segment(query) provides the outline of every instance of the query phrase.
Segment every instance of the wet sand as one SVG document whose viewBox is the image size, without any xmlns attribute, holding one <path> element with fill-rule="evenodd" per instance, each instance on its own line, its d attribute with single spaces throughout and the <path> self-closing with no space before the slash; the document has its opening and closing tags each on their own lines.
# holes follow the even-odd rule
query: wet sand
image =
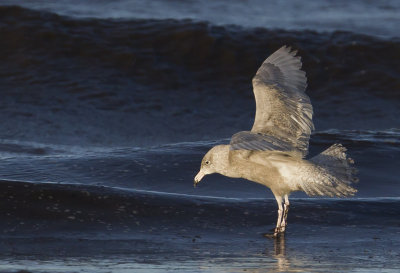
<svg viewBox="0 0 400 273">
<path fill-rule="evenodd" d="M 153 198 L 149 195 L 125 197 L 116 193 L 96 203 L 94 191 L 88 205 L 78 204 L 79 199 L 77 195 L 66 194 L 65 200 L 53 190 L 53 200 L 43 200 L 42 206 L 46 207 L 50 204 L 57 204 L 60 210 L 45 211 L 36 206 L 29 206 L 29 197 L 23 197 L 31 211 L 19 210 L 20 203 L 2 199 L 0 212 L 3 220 L 0 224 L 0 272 L 17 272 L 22 269 L 31 272 L 244 272 L 400 272 L 400 223 L 396 215 L 400 214 L 400 201 L 396 198 L 378 199 L 326 200 L 294 199 L 289 217 L 289 226 L 285 236 L 277 239 L 266 238 L 262 235 L 274 226 L 276 205 L 272 199 L 239 202 L 234 200 L 228 201 L 182 197 L 178 204 L 173 204 L 172 198 L 160 196 L 148 203 Z M 113 200 L 118 200 L 118 204 L 111 206 Z"/>
<path fill-rule="evenodd" d="M 312 225 L 308 227 L 292 225 L 285 237 L 277 239 L 265 239 L 260 234 L 242 230 L 228 231 L 224 234 L 205 234 L 200 231 L 193 233 L 175 234 L 163 233 L 141 236 L 129 239 L 109 239 L 104 240 L 91 238 L 84 239 L 66 238 L 11 238 L 1 241 L 2 254 L 0 272 L 16 272 L 21 269 L 31 272 L 162 272 L 168 271 L 189 272 L 400 272 L 400 227 L 391 227 L 380 229 L 364 227 L 324 227 Z"/>
</svg>

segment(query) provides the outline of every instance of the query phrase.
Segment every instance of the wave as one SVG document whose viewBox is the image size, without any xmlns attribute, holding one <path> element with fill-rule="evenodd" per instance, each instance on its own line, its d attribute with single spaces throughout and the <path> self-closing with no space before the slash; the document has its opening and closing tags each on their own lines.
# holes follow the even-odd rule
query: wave
<svg viewBox="0 0 400 273">
<path fill-rule="evenodd" d="M 396 63 L 400 50 L 400 40 L 396 39 L 385 40 L 347 32 L 319 33 L 311 31 L 290 31 L 261 29 L 245 29 L 233 26 L 220 27 L 207 23 L 198 23 L 188 20 L 145 20 L 75 19 L 44 12 L 30 10 L 18 7 L 0 7 L 1 20 L 4 27 L 1 29 L 2 41 L 1 54 L 7 65 L 11 64 L 11 60 L 20 60 L 8 70 L 11 75 L 20 73 L 34 66 L 49 69 L 50 65 L 58 69 L 71 61 L 79 61 L 84 64 L 103 69 L 110 68 L 134 77 L 136 81 L 157 86 L 175 88 L 183 85 L 187 86 L 192 81 L 229 80 L 231 85 L 248 81 L 267 54 L 284 44 L 289 44 L 298 49 L 303 57 L 305 68 L 309 75 L 310 89 L 316 90 L 315 96 L 330 94 L 343 95 L 354 89 L 363 88 L 365 92 L 388 98 L 399 99 L 399 73 Z M 89 100 L 113 97 L 113 92 L 98 92 L 94 94 L 82 94 L 81 100 Z M 27 80 L 31 83 L 46 83 L 49 79 L 32 74 Z M 332 77 L 335 81 L 334 86 L 322 88 Z M 80 93 L 78 86 L 70 86 L 72 92 Z"/>
<path fill-rule="evenodd" d="M 129 20 L 133 18 L 142 19 L 189 19 L 197 21 L 206 21 L 216 25 L 240 25 L 246 27 L 264 27 L 300 30 L 309 29 L 322 31 L 343 30 L 348 30 L 361 33 L 366 33 L 377 36 L 386 37 L 398 36 L 397 27 L 399 21 L 397 17 L 399 5 L 396 1 L 387 1 L 384 5 L 372 2 L 358 1 L 336 5 L 327 0 L 317 1 L 308 1 L 299 6 L 289 0 L 276 2 L 272 1 L 267 2 L 258 0 L 240 1 L 221 1 L 217 4 L 207 1 L 192 1 L 183 5 L 174 1 L 161 1 L 157 0 L 150 2 L 121 0 L 111 6 L 101 2 L 81 1 L 49 3 L 43 2 L 39 4 L 28 0 L 20 0 L 17 5 L 38 10 L 44 10 L 76 18 L 119 19 Z M 1 4 L 16 5 L 14 0 L 3 0 Z M 329 9 L 329 16 L 325 13 Z"/>
<path fill-rule="evenodd" d="M 399 128 L 400 74 L 396 61 L 399 57 L 400 42 L 397 38 L 381 39 L 349 32 L 318 33 L 311 31 L 289 31 L 231 26 L 216 26 L 209 23 L 186 20 L 147 20 L 78 19 L 17 7 L 0 7 L 0 37 L 0 91 L 2 95 L 0 107 L 4 122 L 0 123 L 1 138 L 5 138 L 48 143 L 96 146 L 148 146 L 174 142 L 220 139 L 249 128 L 254 117 L 254 99 L 251 90 L 251 78 L 264 58 L 285 43 L 299 49 L 308 77 L 309 87 L 307 91 L 314 106 L 316 129 L 323 130 L 332 128 L 354 130 L 382 130 L 386 128 Z"/>
<path fill-rule="evenodd" d="M 400 72 L 396 62 L 399 58 L 400 42 L 397 38 L 383 39 L 346 32 L 320 33 L 309 31 L 289 31 L 231 26 L 220 26 L 188 20 L 147 20 L 78 19 L 16 7 L 0 7 L 0 82 L 2 122 L 0 126 L 0 178 L 8 180 L 59 183 L 198 195 L 235 198 L 264 197 L 265 189 L 249 183 L 236 183 L 218 176 L 207 178 L 209 182 L 194 191 L 192 187 L 192 180 L 203 154 L 216 143 L 226 143 L 234 133 L 250 128 L 254 117 L 254 99 L 251 90 L 251 78 L 266 55 L 284 44 L 289 44 L 299 49 L 309 81 L 308 92 L 314 105 L 316 131 L 311 138 L 311 155 L 318 153 L 334 142 L 341 142 L 348 148 L 360 171 L 359 197 L 383 197 L 398 196 L 399 132 L 399 127 Z"/>
<path fill-rule="evenodd" d="M 197 188 L 193 189 L 193 180 L 203 156 L 212 146 L 229 143 L 229 139 L 223 139 L 212 141 L 203 141 L 166 144 L 149 147 L 103 147 L 44 144 L 2 139 L 0 143 L 0 179 L 23 181 L 29 181 L 33 183 L 73 184 L 77 187 L 90 187 L 101 186 L 118 190 L 164 193 L 221 198 L 249 199 L 256 198 L 273 197 L 269 190 L 263 186 L 242 180 L 228 178 L 216 175 L 211 175 Z M 347 148 L 350 155 L 356 162 L 355 166 L 359 171 L 360 182 L 356 186 L 359 191 L 357 197 L 367 198 L 395 197 L 400 195 L 398 185 L 398 164 L 400 164 L 400 148 L 397 129 L 379 131 L 356 131 L 338 130 L 318 131 L 313 134 L 311 138 L 309 158 L 316 155 L 334 143 L 342 143 Z M 294 193 L 293 197 L 306 197 L 302 192 Z"/>
<path fill-rule="evenodd" d="M 323 143 L 324 144 L 333 140 L 337 141 L 341 141 L 345 143 L 353 144 L 362 145 L 366 147 L 379 145 L 382 147 L 386 146 L 391 148 L 395 148 L 400 146 L 400 129 L 394 128 L 384 130 L 344 130 L 332 129 L 314 132 L 312 141 L 317 144 Z"/>
<path fill-rule="evenodd" d="M 232 199 L 160 193 L 148 191 L 133 191 L 121 190 L 105 187 L 87 186 L 68 184 L 31 183 L 16 181 L 10 181 L 0 180 L 0 213 L 11 218 L 22 218 L 26 221 L 37 220 L 60 220 L 80 225 L 97 224 L 103 222 L 126 224 L 139 221 L 148 222 L 156 221 L 173 225 L 185 222 L 189 225 L 191 220 L 195 226 L 205 222 L 212 226 L 259 225 L 266 224 L 266 219 L 274 220 L 276 212 L 276 202 L 272 199 Z M 317 224 L 340 225 L 354 224 L 371 226 L 398 222 L 395 217 L 400 211 L 400 198 L 365 198 L 348 200 L 338 199 L 292 199 L 293 206 L 292 213 L 296 215 L 290 222 L 297 224 Z M 326 216 L 321 218 L 322 214 Z"/>
<path fill-rule="evenodd" d="M 180 142 L 157 145 L 146 147 L 115 146 L 109 147 L 69 145 L 65 145 L 45 143 L 41 143 L 30 141 L 23 141 L 12 139 L 0 139 L 0 157 L 4 159 L 8 157 L 25 157 L 29 156 L 38 157 L 61 157 L 70 158 L 89 157 L 93 158 L 98 157 L 116 157 L 130 154 L 132 156 L 136 154 L 156 153 L 161 154 L 190 154 L 198 152 L 202 152 L 204 148 L 208 148 L 217 145 L 229 143 L 230 138 L 223 139 Z M 368 148 L 378 146 L 381 148 L 387 147 L 388 149 L 395 150 L 400 146 L 400 129 L 394 128 L 383 130 L 348 130 L 330 129 L 311 132 L 310 146 L 324 146 L 339 142 L 343 144 L 356 145 L 362 148 Z"/>
</svg>

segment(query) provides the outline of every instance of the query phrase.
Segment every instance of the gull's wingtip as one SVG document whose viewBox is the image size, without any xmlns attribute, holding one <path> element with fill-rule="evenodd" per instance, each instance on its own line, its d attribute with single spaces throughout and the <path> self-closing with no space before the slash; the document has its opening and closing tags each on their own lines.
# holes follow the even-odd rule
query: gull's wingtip
<svg viewBox="0 0 400 273">
<path fill-rule="evenodd" d="M 285 44 L 286 45 L 281 46 L 277 51 L 284 51 L 292 55 L 293 56 L 295 56 L 298 52 L 298 50 L 297 49 L 293 49 L 293 47 L 291 46 L 289 46 Z"/>
</svg>

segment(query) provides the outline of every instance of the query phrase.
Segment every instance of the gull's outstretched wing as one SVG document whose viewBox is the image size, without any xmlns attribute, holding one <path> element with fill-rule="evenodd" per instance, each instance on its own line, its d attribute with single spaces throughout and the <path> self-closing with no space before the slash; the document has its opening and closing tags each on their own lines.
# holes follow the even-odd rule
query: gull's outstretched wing
<svg viewBox="0 0 400 273">
<path fill-rule="evenodd" d="M 256 111 L 255 120 L 251 131 L 244 131 L 233 135 L 230 145 L 233 150 L 243 149 L 250 150 L 279 150 L 283 151 L 296 150 L 300 151 L 304 157 L 307 153 L 309 139 L 311 132 L 314 128 L 312 120 L 313 110 L 309 97 L 305 93 L 307 82 L 305 72 L 301 70 L 302 63 L 300 57 L 295 56 L 297 51 L 291 51 L 290 47 L 283 46 L 267 58 L 258 70 L 252 81 L 256 104 Z"/>
</svg>

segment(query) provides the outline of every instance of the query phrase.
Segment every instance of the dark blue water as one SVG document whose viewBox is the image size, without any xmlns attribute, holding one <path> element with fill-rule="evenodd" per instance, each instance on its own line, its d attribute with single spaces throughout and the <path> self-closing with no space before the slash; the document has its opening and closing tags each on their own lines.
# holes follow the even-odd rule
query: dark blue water
<svg viewBox="0 0 400 273">
<path fill-rule="evenodd" d="M 131 2 L 119 1 L 115 3 L 80 1 L 20 1 L 18 6 L 7 6 L 16 2 L 0 1 L 0 244 L 2 263 L 0 271 L 13 272 L 22 269 L 46 273 L 52 266 L 62 272 L 98 272 L 112 268 L 116 272 L 173 270 L 211 272 L 251 269 L 257 270 L 350 271 L 363 260 L 366 269 L 377 270 L 385 263 L 390 273 L 399 267 L 399 223 L 400 171 L 400 41 L 397 32 L 399 5 L 396 1 L 379 2 L 355 1 L 340 4 L 328 1 L 312 1 L 300 6 L 290 1 L 266 4 L 262 1 L 228 2 L 193 1 L 182 3 L 174 1 Z M 261 62 L 284 43 L 299 50 L 309 82 L 308 93 L 314 106 L 316 130 L 311 138 L 310 155 L 315 155 L 337 141 L 346 146 L 359 171 L 358 193 L 353 199 L 309 199 L 302 193 L 293 194 L 287 242 L 266 242 L 260 236 L 275 224 L 276 204 L 268 189 L 250 182 L 215 175 L 208 177 L 194 190 L 193 180 L 205 152 L 215 144 L 228 143 L 231 135 L 252 126 L 255 105 L 251 87 L 251 79 Z M 323 267 L 315 266 L 315 259 L 322 261 Z M 354 252 L 345 242 L 354 244 Z M 342 259 L 332 259 L 332 252 Z"/>
<path fill-rule="evenodd" d="M 45 0 L 19 0 L 18 5 L 37 10 L 44 10 L 59 14 L 77 18 L 138 19 L 175 19 L 180 20 L 189 19 L 195 21 L 206 21 L 216 25 L 236 25 L 246 27 L 257 27 L 273 29 L 329 31 L 343 30 L 383 37 L 399 37 L 398 28 L 400 21 L 399 17 L 400 7 L 398 1 L 394 0 L 374 1 L 362 0 L 346 1 L 342 0 L 334 1 L 325 0 L 321 1 L 308 1 L 300 2 L 293 0 L 276 1 L 251 0 L 243 1 L 239 0 L 225 1 L 194 0 L 188 1 L 168 1 L 156 0 L 152 1 L 120 0 L 110 3 L 106 1 L 97 1 L 61 0 L 57 1 Z M 16 5 L 14 0 L 2 0 L 1 3 L 7 5 Z"/>
</svg>

